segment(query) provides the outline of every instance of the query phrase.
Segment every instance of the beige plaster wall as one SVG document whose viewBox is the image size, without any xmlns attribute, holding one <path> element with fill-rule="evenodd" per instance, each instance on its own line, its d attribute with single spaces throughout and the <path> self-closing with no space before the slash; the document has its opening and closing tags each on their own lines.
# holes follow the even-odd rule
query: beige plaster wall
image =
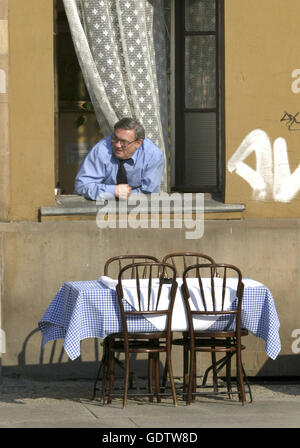
<svg viewBox="0 0 300 448">
<path fill-rule="evenodd" d="M 11 158 L 10 162 L 11 180 L 11 199 L 9 219 L 14 220 L 37 220 L 38 210 L 42 204 L 54 205 L 54 95 L 53 50 L 53 2 L 48 0 L 9 0 L 9 47 L 10 61 L 9 65 L 10 83 L 9 115 L 10 119 L 10 146 Z"/>
<path fill-rule="evenodd" d="M 8 44 L 8 0 L 0 0 L 0 220 L 7 220 L 10 201 L 10 193 L 9 189 L 10 185 L 9 178 L 9 116 L 8 91 L 8 75 L 9 77 L 8 68 L 9 63 Z"/>
<path fill-rule="evenodd" d="M 62 365 L 58 363 L 58 355 L 60 351 L 61 343 L 57 344 L 52 371 L 49 362 L 51 343 L 47 344 L 44 359 L 46 367 L 39 366 L 41 337 L 40 333 L 35 331 L 39 320 L 61 286 L 64 282 L 95 279 L 102 275 L 105 260 L 111 256 L 123 253 L 150 253 L 160 258 L 167 253 L 174 251 L 187 250 L 201 251 L 212 256 L 219 262 L 233 263 L 240 267 L 245 277 L 253 278 L 267 285 L 273 295 L 281 324 L 280 335 L 283 349 L 275 362 L 267 357 L 263 341 L 251 335 L 245 338 L 246 350 L 243 354 L 244 362 L 248 375 L 299 375 L 299 355 L 292 353 L 292 330 L 300 328 L 299 292 L 300 288 L 299 272 L 300 254 L 300 220 L 269 220 L 227 221 L 206 221 L 203 239 L 195 240 L 185 240 L 185 229 L 159 229 L 154 232 L 150 229 L 112 229 L 98 230 L 95 221 L 1 224 L 0 229 L 3 239 L 4 280 L 3 315 L 3 327 L 6 333 L 7 352 L 3 357 L 4 374 L 6 367 L 8 372 L 35 373 L 40 377 L 43 373 L 57 375 L 61 372 L 76 377 L 83 375 L 94 376 L 96 355 L 94 339 L 83 341 L 80 361 L 69 362 L 65 354 Z M 175 371 L 177 375 L 181 374 L 182 359 L 180 350 L 176 348 L 174 353 Z M 101 352 L 98 339 L 99 357 Z"/>
<path fill-rule="evenodd" d="M 8 4 L 7 0 L 0 0 L 0 220 L 7 221 L 10 198 L 9 191 L 9 135 L 8 112 L 9 108 L 8 99 Z M 2 235 L 0 238 L 0 375 L 1 377 L 2 354 L 5 350 L 5 334 L 2 328 L 2 307 L 3 285 L 3 266 Z"/>
<path fill-rule="evenodd" d="M 300 68 L 299 57 L 300 30 L 298 20 L 300 12 L 300 1 L 290 0 L 283 2 L 279 0 L 225 0 L 225 62 L 226 68 L 225 77 L 226 157 L 227 163 L 245 137 L 255 129 L 263 130 L 269 138 L 272 147 L 275 140 L 280 137 L 285 139 L 288 150 L 288 156 L 291 173 L 300 165 L 300 124 L 294 125 L 290 131 L 285 121 L 280 121 L 285 112 L 295 115 L 300 109 L 299 103 L 300 93 L 292 92 L 292 83 L 298 79 L 292 76 L 292 71 Z M 300 217 L 300 192 L 296 193 L 288 203 L 281 203 L 274 200 L 270 193 L 263 202 L 253 199 L 253 188 L 235 172 L 231 173 L 226 168 L 226 202 L 242 202 L 246 204 L 245 219 L 256 217 Z M 255 155 L 253 152 L 244 162 L 256 171 Z M 252 147 L 257 149 L 259 145 L 257 139 Z M 300 188 L 300 172 L 297 177 Z M 261 151 L 266 155 L 266 148 Z M 292 185 L 286 188 L 291 191 Z"/>
</svg>

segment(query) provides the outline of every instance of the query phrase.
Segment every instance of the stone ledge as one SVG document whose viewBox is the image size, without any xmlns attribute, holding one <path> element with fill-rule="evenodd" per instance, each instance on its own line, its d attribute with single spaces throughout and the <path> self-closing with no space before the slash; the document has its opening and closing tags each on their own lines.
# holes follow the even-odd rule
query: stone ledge
<svg viewBox="0 0 300 448">
<path fill-rule="evenodd" d="M 56 197 L 56 207 L 40 207 L 40 217 L 51 216 L 63 216 L 78 215 L 95 216 L 101 206 L 96 204 L 96 201 L 89 200 L 77 195 L 60 195 Z M 211 213 L 233 213 L 237 212 L 242 213 L 245 209 L 245 204 L 225 204 L 212 198 L 210 194 L 205 194 L 204 196 L 204 214 Z M 202 213 L 203 211 L 196 208 L 196 204 L 192 204 L 189 210 L 184 209 L 186 212 L 195 213 Z M 182 213 L 182 208 L 177 208 L 172 201 L 171 204 L 171 213 Z M 128 205 L 126 208 L 126 212 L 135 209 L 137 205 Z M 146 207 L 144 211 L 141 205 L 140 212 L 143 213 L 148 213 L 150 208 Z M 154 212 L 161 213 L 161 205 L 156 209 L 154 209 Z M 116 211 L 114 207 L 106 210 L 112 213 Z M 122 209 L 117 211 L 122 212 Z"/>
</svg>

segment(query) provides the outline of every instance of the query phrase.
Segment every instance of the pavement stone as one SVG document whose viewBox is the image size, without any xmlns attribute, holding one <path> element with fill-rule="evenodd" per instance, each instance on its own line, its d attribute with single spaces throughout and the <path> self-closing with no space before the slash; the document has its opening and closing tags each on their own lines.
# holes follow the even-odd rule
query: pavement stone
<svg viewBox="0 0 300 448">
<path fill-rule="evenodd" d="M 0 435 L 3 428 L 98 428 L 114 430 L 118 428 L 130 429 L 149 428 L 165 429 L 194 428 L 300 428 L 300 381 L 288 382 L 255 382 L 251 384 L 253 403 L 248 403 L 243 407 L 236 398 L 230 400 L 225 397 L 199 397 L 188 407 L 179 395 L 178 406 L 174 407 L 171 398 L 167 397 L 160 403 L 150 402 L 145 398 L 130 398 L 126 408 L 122 409 L 122 400 L 118 398 L 114 399 L 110 405 L 103 405 L 99 396 L 95 400 L 91 399 L 93 386 L 93 382 L 85 380 L 69 381 L 38 381 L 19 378 L 3 377 L 0 387 Z"/>
</svg>

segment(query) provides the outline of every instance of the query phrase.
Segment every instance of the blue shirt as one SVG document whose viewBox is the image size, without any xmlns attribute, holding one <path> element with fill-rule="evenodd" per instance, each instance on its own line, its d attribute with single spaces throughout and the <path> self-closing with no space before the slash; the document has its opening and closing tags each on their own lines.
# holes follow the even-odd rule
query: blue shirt
<svg viewBox="0 0 300 448">
<path fill-rule="evenodd" d="M 75 179 L 75 193 L 83 196 L 89 199 L 95 200 L 105 198 L 105 192 L 114 196 L 115 192 L 116 179 L 119 166 L 119 159 L 113 154 L 111 136 L 109 136 L 99 141 L 89 152 L 82 163 Z M 155 193 L 159 191 L 163 169 L 163 155 L 160 149 L 150 140 L 146 138 L 140 147 L 135 151 L 130 160 L 124 164 L 127 174 L 128 184 L 133 187 L 140 187 L 132 190 L 130 194 L 139 193 Z"/>
</svg>

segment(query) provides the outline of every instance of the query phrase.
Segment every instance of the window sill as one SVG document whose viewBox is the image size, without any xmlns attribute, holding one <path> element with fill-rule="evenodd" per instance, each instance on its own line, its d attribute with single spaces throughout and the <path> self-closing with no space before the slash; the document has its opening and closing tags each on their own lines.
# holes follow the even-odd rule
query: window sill
<svg viewBox="0 0 300 448">
<path fill-rule="evenodd" d="M 56 206 L 52 207 L 40 207 L 39 214 L 40 221 L 51 220 L 62 217 L 77 219 L 84 217 L 88 219 L 97 215 L 99 208 L 94 201 L 88 200 L 83 197 L 73 194 L 75 195 L 61 195 L 56 197 Z M 220 216 L 215 219 L 240 219 L 243 211 L 245 211 L 245 205 L 241 204 L 226 204 L 212 198 L 211 194 L 205 193 L 204 198 L 204 211 L 205 218 L 213 218 L 217 214 Z M 171 213 L 182 213 L 182 206 L 179 210 L 171 201 Z M 186 212 L 195 213 L 199 213 L 203 212 L 202 210 L 197 210 L 194 204 L 194 206 Z M 127 211 L 129 212 L 137 207 L 135 206 L 128 206 Z M 148 213 L 149 211 L 148 206 L 146 210 L 140 210 L 141 212 Z M 228 218 L 227 214 L 230 214 L 230 218 Z M 159 214 L 162 210 L 158 210 Z M 224 213 L 227 216 L 223 216 Z"/>
</svg>

